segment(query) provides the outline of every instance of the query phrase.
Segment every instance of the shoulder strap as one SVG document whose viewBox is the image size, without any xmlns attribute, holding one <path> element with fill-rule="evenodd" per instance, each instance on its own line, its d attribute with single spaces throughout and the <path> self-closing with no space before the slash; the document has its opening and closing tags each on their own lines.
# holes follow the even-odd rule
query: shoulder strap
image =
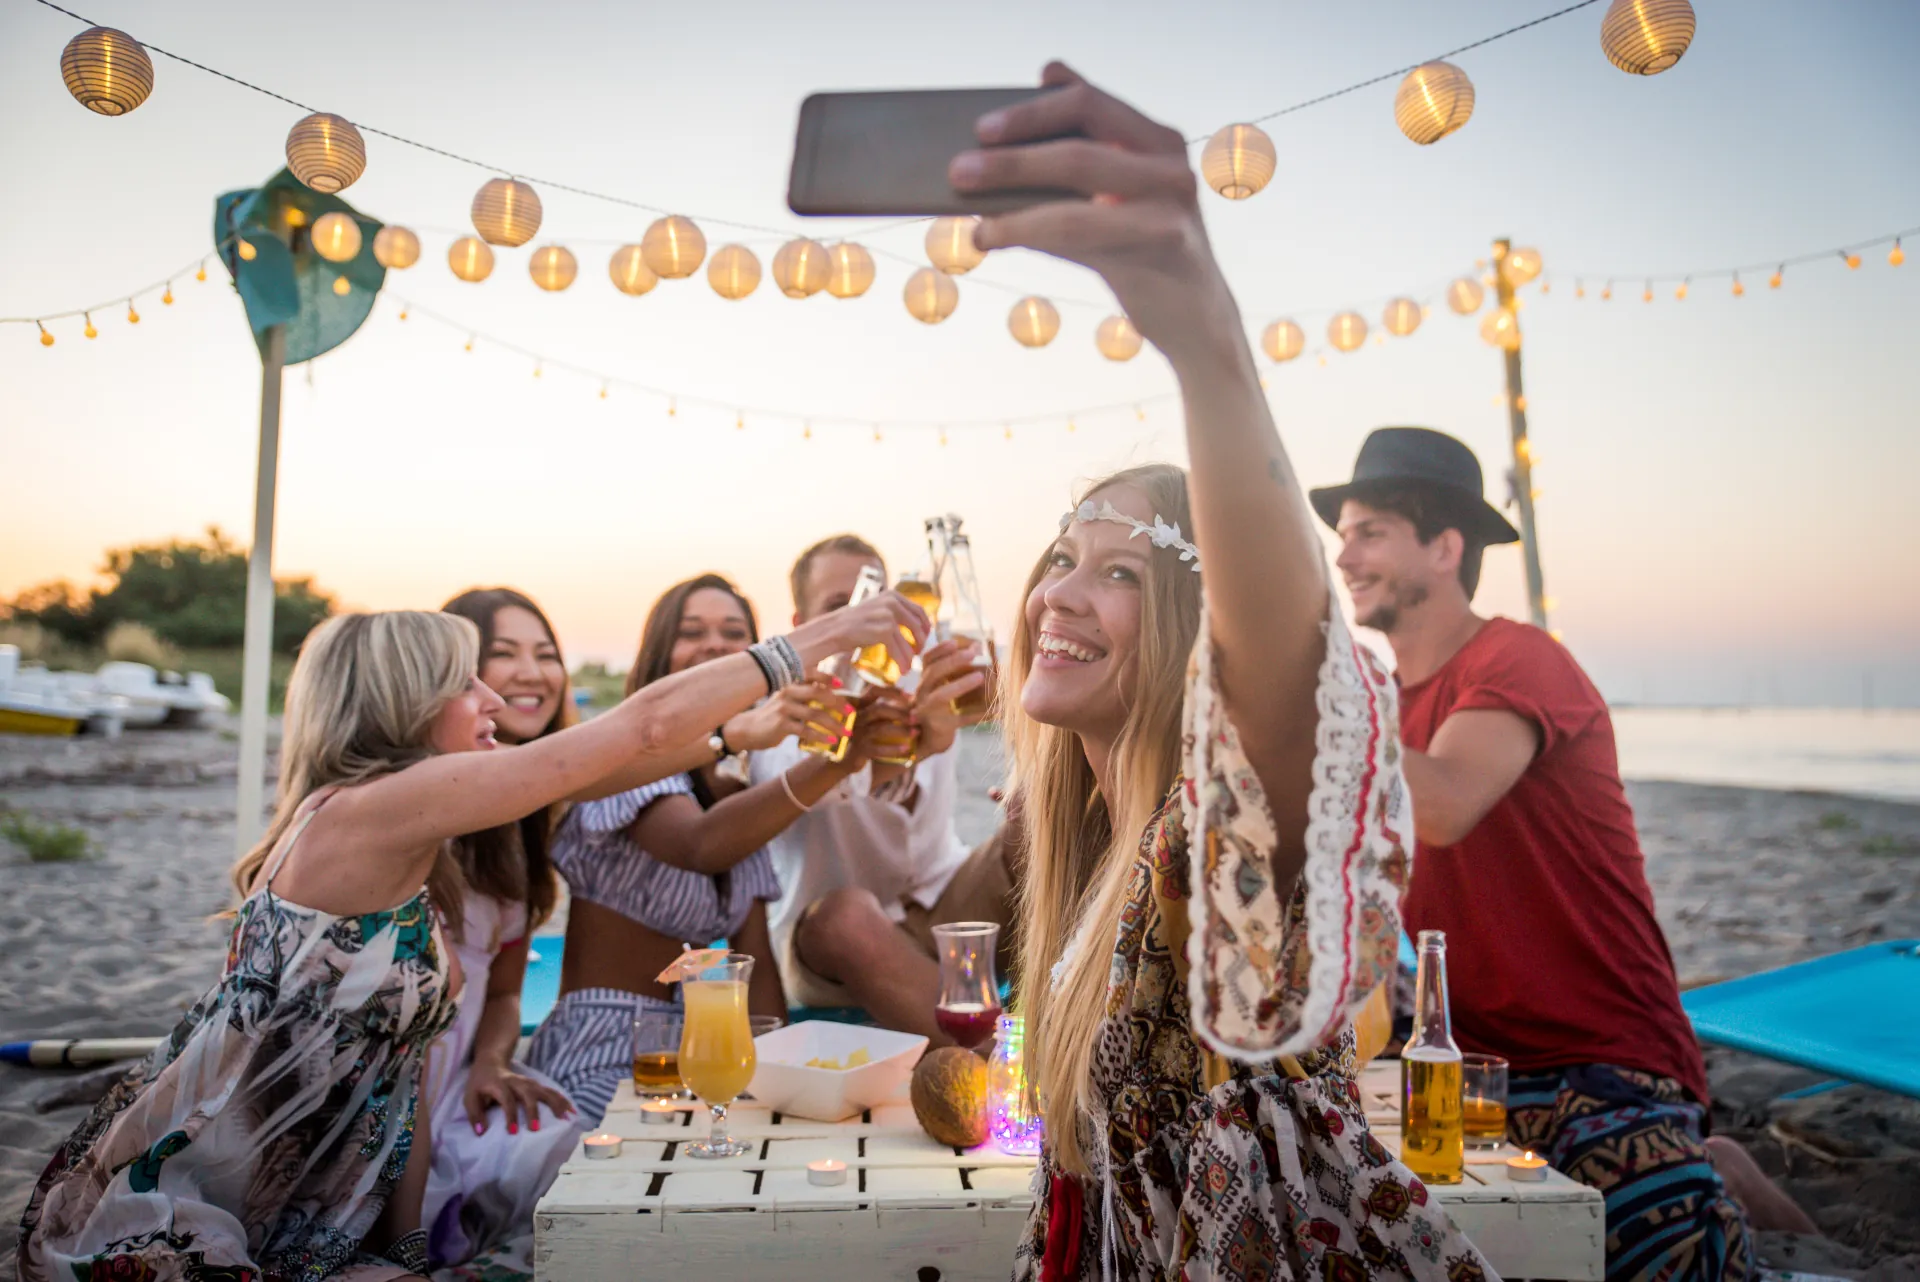
<svg viewBox="0 0 1920 1282">
<path fill-rule="evenodd" d="M 329 789 L 319 795 L 318 799 L 297 821 L 278 853 L 273 856 L 268 864 L 262 889 L 270 890 L 273 879 L 281 869 L 305 829 L 318 812 L 319 808 L 331 797 L 333 790 Z"/>
</svg>

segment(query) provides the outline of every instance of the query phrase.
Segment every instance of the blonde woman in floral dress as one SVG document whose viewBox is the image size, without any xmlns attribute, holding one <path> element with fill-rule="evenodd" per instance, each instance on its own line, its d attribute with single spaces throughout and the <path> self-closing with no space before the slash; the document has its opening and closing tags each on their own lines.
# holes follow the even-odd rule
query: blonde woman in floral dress
<svg viewBox="0 0 1920 1282">
<path fill-rule="evenodd" d="M 919 645 L 928 623 L 919 609 L 890 593 L 645 689 L 595 721 L 496 752 L 492 722 L 503 701 L 477 678 L 478 634 L 471 621 L 440 613 L 404 612 L 336 617 L 307 638 L 289 686 L 277 812 L 265 838 L 234 870 L 241 900 L 222 977 L 147 1062 L 117 1085 L 53 1156 L 23 1214 L 17 1269 L 22 1282 L 395 1278 L 425 1271 L 425 1240 L 417 1221 L 430 1141 L 427 1109 L 416 1109 L 423 1056 L 452 1018 L 460 978 L 437 922 L 461 914 L 460 881 L 446 844 L 457 836 L 510 822 L 564 798 L 664 778 L 706 758 L 710 730 L 772 689 L 799 682 L 818 660 L 860 644 Z"/>
<path fill-rule="evenodd" d="M 980 121 L 981 150 L 955 159 L 950 176 L 960 189 L 1071 187 L 1089 196 L 986 219 L 975 236 L 982 249 L 1024 246 L 1083 263 L 1102 273 L 1129 317 L 1172 363 L 1185 404 L 1191 475 L 1166 464 L 1129 469 L 1091 487 L 1034 569 L 1007 665 L 1006 713 L 1028 837 L 1022 977 L 1030 1069 L 1049 1129 L 1033 1214 L 1013 1271 L 1017 1280 L 1408 1278 L 1469 1282 L 1490 1272 L 1427 1189 L 1368 1133 L 1355 1082 L 1353 1018 L 1393 967 L 1410 824 L 1398 763 L 1394 687 L 1349 633 L 1330 595 L 1321 543 L 1264 401 L 1237 309 L 1205 239 L 1184 141 L 1054 64 L 1043 77 L 1051 92 Z"/>
</svg>

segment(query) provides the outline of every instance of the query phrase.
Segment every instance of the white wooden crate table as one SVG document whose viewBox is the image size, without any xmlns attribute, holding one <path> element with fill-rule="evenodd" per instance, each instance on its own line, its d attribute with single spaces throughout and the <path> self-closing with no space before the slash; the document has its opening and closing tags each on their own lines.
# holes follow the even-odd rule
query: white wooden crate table
<svg viewBox="0 0 1920 1282">
<path fill-rule="evenodd" d="M 644 1125 L 629 1082 L 621 1086 L 600 1129 L 624 1139 L 620 1157 L 593 1161 L 576 1151 L 537 1208 L 535 1266 L 540 1282 L 596 1282 L 604 1278 L 669 1277 L 676 1266 L 696 1270 L 700 1282 L 804 1282 L 817 1277 L 955 1282 L 1004 1282 L 1030 1206 L 1033 1159 L 1006 1156 L 988 1145 L 962 1154 L 925 1136 L 904 1098 L 842 1123 L 818 1123 L 742 1102 L 729 1111 L 731 1133 L 757 1147 L 742 1157 L 706 1161 L 685 1156 L 685 1145 L 708 1134 L 707 1110 L 687 1103 L 672 1126 Z M 1599 1193 L 1550 1170 L 1546 1182 L 1513 1184 L 1503 1164 L 1515 1151 L 1469 1154 L 1465 1182 L 1430 1189 L 1503 1277 L 1599 1280 L 1604 1276 L 1604 1201 Z M 1399 1082 L 1397 1061 L 1371 1064 L 1360 1082 L 1369 1121 L 1380 1141 L 1397 1154 L 1399 1143 Z M 805 1165 L 823 1157 L 848 1163 L 847 1183 L 830 1188 L 810 1184 Z"/>
</svg>

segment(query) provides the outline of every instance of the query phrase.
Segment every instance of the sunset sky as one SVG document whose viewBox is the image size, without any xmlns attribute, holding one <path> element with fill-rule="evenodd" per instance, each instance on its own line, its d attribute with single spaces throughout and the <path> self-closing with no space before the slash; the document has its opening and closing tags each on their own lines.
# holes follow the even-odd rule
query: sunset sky
<svg viewBox="0 0 1920 1282">
<path fill-rule="evenodd" d="M 787 616 L 786 565 L 813 538 L 852 528 L 904 560 L 930 512 L 965 515 L 994 612 L 1008 619 L 1020 581 L 1083 477 L 1184 451 L 1169 371 L 1155 352 L 1112 365 L 1091 341 L 1112 300 L 1090 273 L 1020 253 L 1000 254 L 962 281 L 959 311 L 931 328 L 904 313 L 905 263 L 885 256 L 864 299 L 719 299 L 700 276 L 627 299 L 607 281 L 607 256 L 654 215 L 553 189 L 541 178 L 693 215 L 714 246 L 739 239 L 766 262 L 798 220 L 783 204 L 797 104 L 813 90 L 1026 83 L 1055 55 L 1193 136 L 1419 60 L 1559 8 L 1552 0 L 1076 4 L 719 3 L 686 10 L 607 4 L 425 6 L 342 0 L 323 6 L 86 0 L 87 17 L 314 106 L 530 177 L 546 203 L 539 243 L 570 245 L 581 261 L 573 289 L 545 295 L 527 279 L 527 249 L 502 250 L 488 282 L 456 281 L 444 258 L 488 172 L 370 135 L 367 175 L 344 195 L 369 216 L 414 227 L 425 248 L 347 345 L 286 377 L 276 572 L 312 576 L 353 608 L 430 607 L 469 585 L 513 584 L 545 604 L 572 659 L 627 664 L 646 607 L 669 582 L 709 568 L 736 576 L 772 622 Z M 1269 123 L 1280 158 L 1273 185 L 1245 203 L 1205 197 L 1205 214 L 1252 336 L 1282 315 L 1307 327 L 1310 355 L 1270 373 L 1270 398 L 1286 445 L 1311 485 L 1344 479 L 1369 428 L 1411 422 L 1453 431 L 1479 451 L 1498 502 L 1506 440 L 1500 357 L 1439 299 L 1501 233 L 1542 251 L 1552 293 L 1528 289 L 1522 318 L 1547 588 L 1568 643 L 1615 700 L 1920 703 L 1920 260 L 1890 268 L 1885 247 L 1789 269 L 1778 292 L 1757 271 L 1738 300 L 1720 276 L 1640 302 L 1643 277 L 1776 260 L 1920 225 L 1918 8 L 1910 3 L 1697 0 L 1699 35 L 1674 71 L 1642 80 L 1614 69 L 1598 48 L 1603 3 L 1458 57 L 1478 91 L 1474 119 L 1435 147 L 1415 147 L 1392 124 L 1392 81 Z M 0 325 L 0 599 L 53 577 L 90 582 L 106 547 L 194 534 L 212 522 L 249 538 L 260 371 L 240 304 L 216 262 L 201 285 L 189 267 L 128 326 L 124 294 L 209 251 L 213 198 L 272 176 L 298 110 L 159 56 L 153 97 L 121 120 L 86 112 L 61 87 L 58 55 L 80 24 L 31 0 L 0 0 L 0 317 L 29 317 L 116 298 L 43 349 L 32 326 Z M 1437 304 L 1418 334 L 1318 362 L 1329 312 L 1353 304 L 1376 326 L 1383 300 L 1401 293 Z M 1023 292 L 1055 298 L 1065 323 L 1052 346 L 1029 352 L 1007 335 L 1007 310 Z M 1489 557 L 1481 607 L 1525 617 L 1519 555 Z M 749 411 L 680 405 L 564 372 L 574 364 Z M 921 260 L 920 228 L 875 234 L 874 249 Z M 542 354 L 548 368 L 486 342 L 462 350 L 469 329 Z"/>
</svg>

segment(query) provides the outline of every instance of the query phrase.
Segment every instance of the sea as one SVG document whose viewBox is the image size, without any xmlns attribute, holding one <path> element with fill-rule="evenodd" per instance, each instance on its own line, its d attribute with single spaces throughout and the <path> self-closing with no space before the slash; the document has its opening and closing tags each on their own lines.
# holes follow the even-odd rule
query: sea
<svg viewBox="0 0 1920 1282">
<path fill-rule="evenodd" d="M 1627 779 L 1676 781 L 1793 790 L 1810 790 L 1920 803 L 1920 709 L 1871 710 L 1861 709 L 1689 708 L 1632 706 L 1612 709 L 1622 773 Z"/>
</svg>

